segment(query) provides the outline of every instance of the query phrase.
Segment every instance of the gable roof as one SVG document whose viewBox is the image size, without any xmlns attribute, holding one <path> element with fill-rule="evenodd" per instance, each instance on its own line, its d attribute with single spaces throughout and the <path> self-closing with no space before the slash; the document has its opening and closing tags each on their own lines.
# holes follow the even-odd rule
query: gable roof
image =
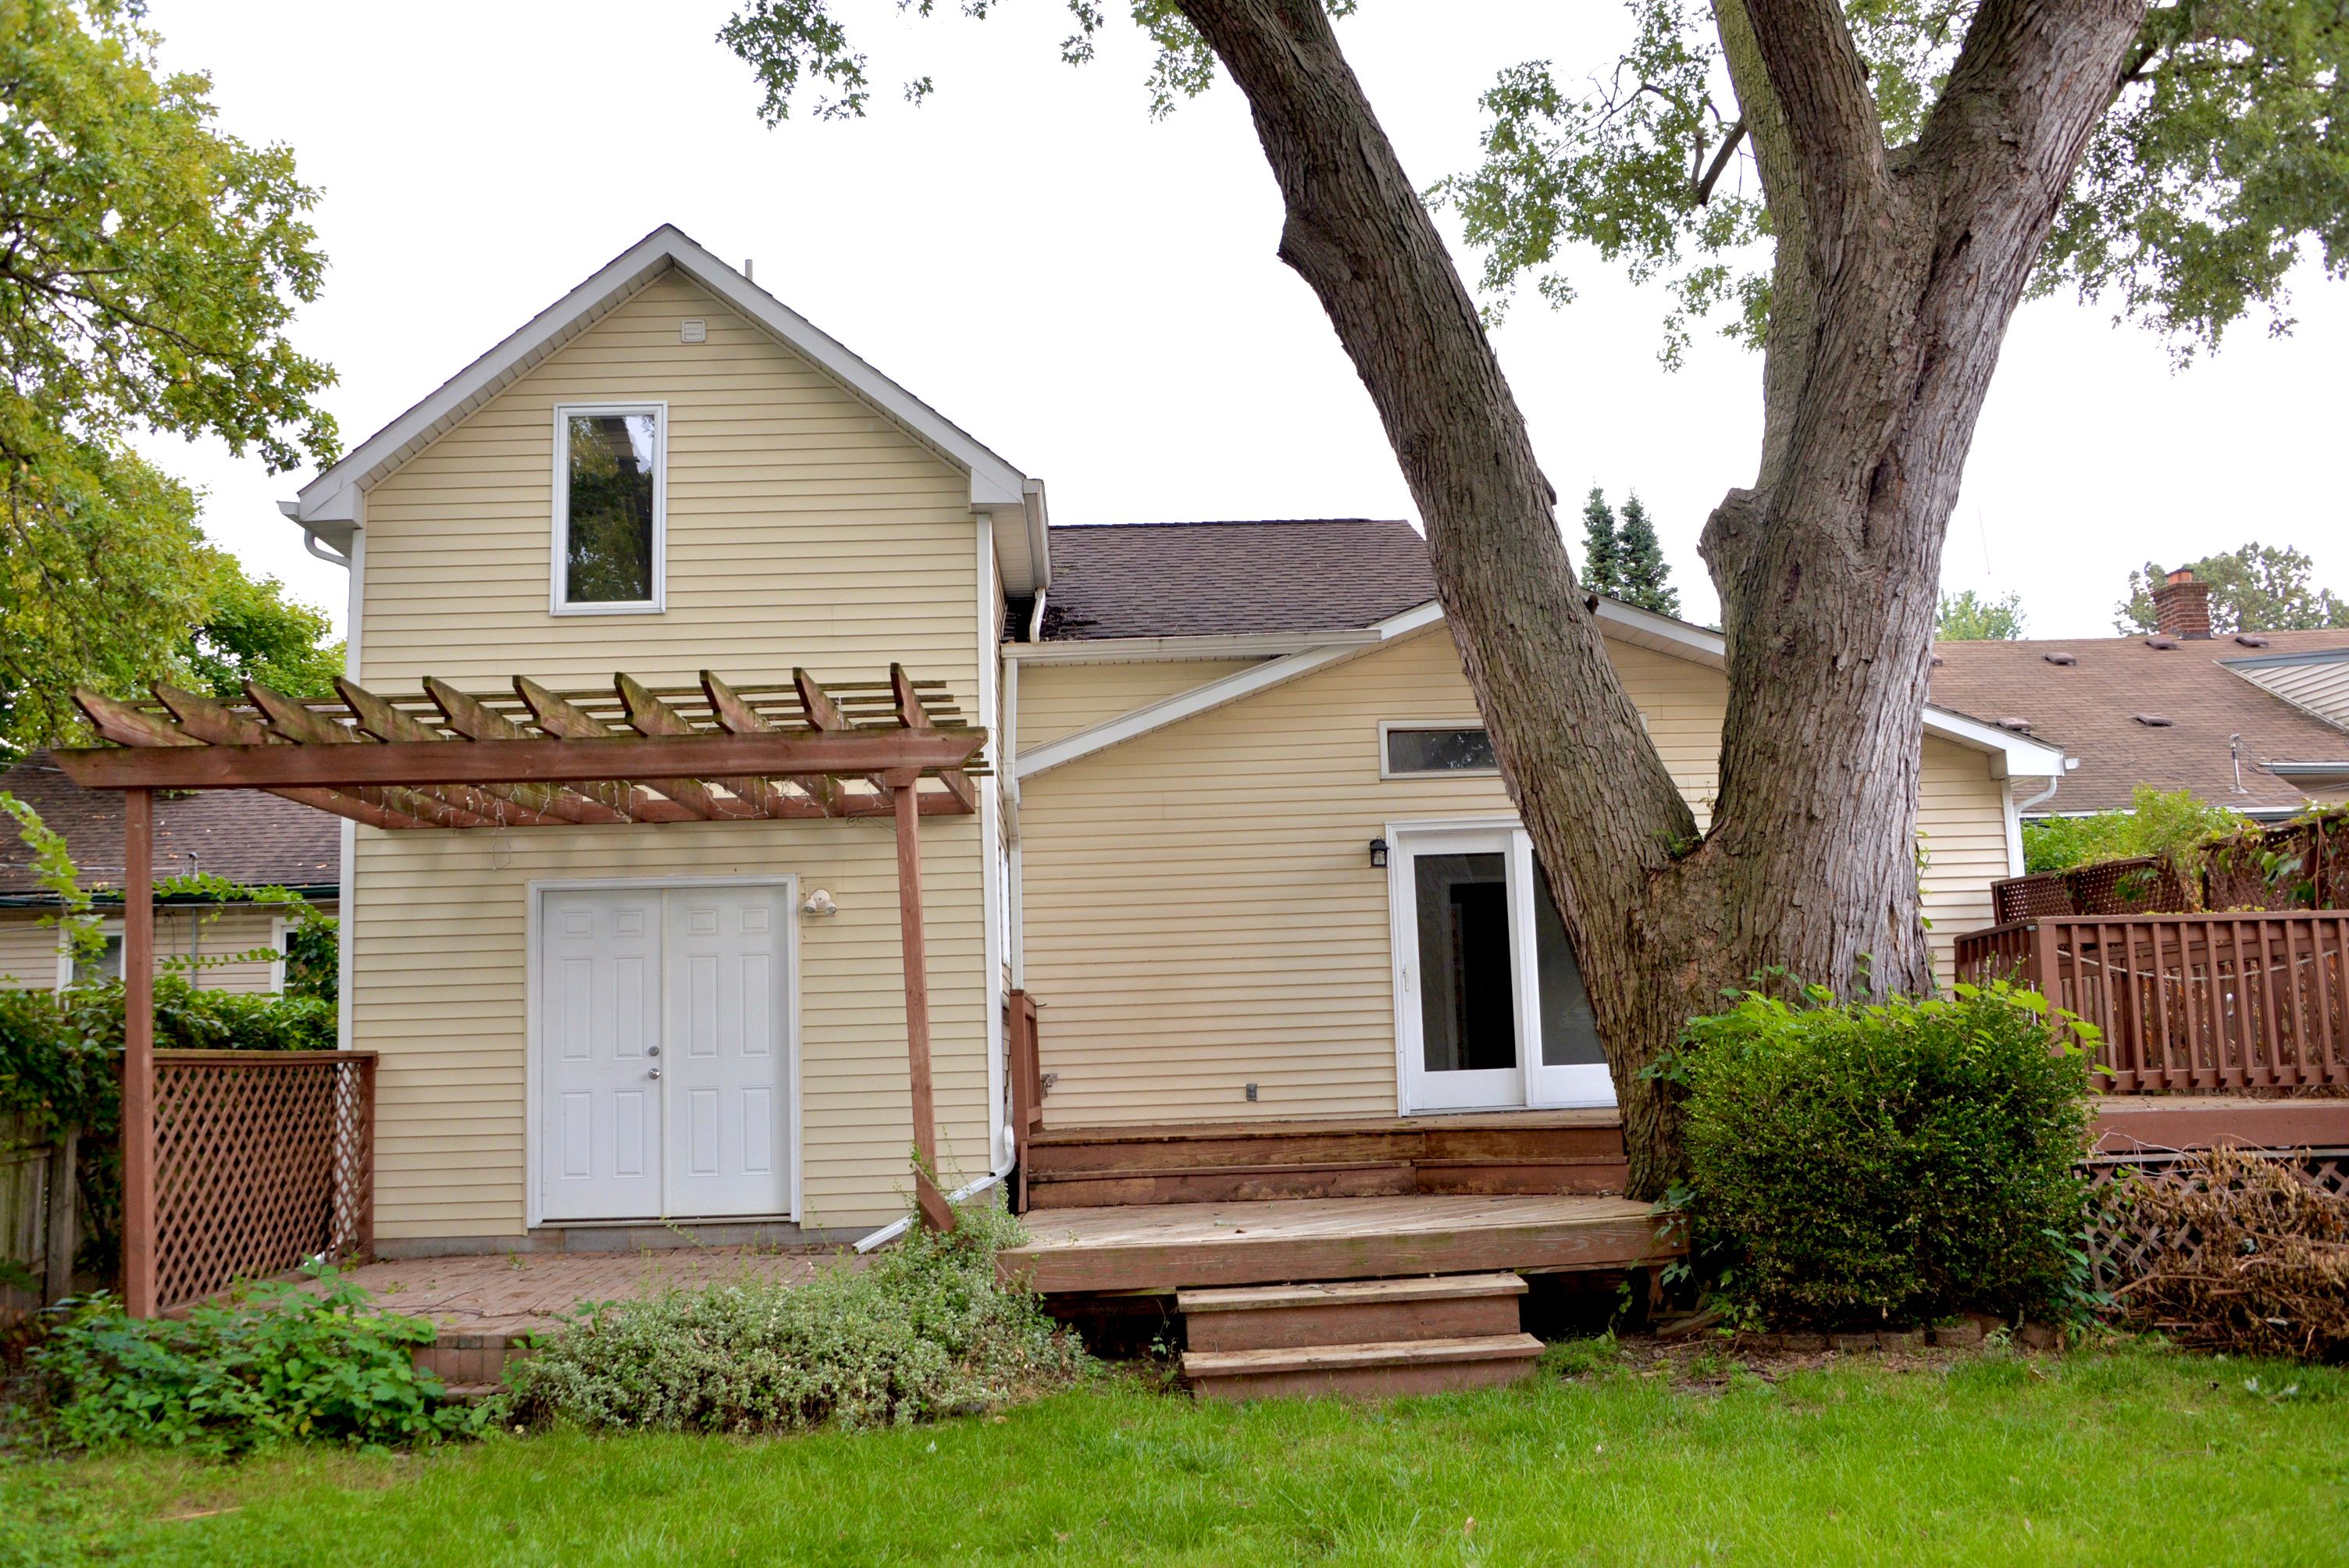
<svg viewBox="0 0 2349 1568">
<path fill-rule="evenodd" d="M 276 885 L 333 892 L 340 882 L 340 820 L 322 811 L 255 790 L 227 790 L 180 795 L 159 793 L 155 800 L 154 854 L 156 876 L 166 878 L 201 870 L 251 885 Z M 122 792 L 82 788 L 69 780 L 46 752 L 37 752 L 0 775 L 0 788 L 34 807 L 47 827 L 64 836 L 86 890 L 120 889 L 125 846 Z M 56 902 L 32 873 L 30 850 L 12 830 L 0 837 L 0 902 L 16 904 Z"/>
<path fill-rule="evenodd" d="M 2057 743 L 2078 762 L 2043 810 L 2081 812 L 2126 808 L 2140 782 L 2165 790 L 2189 789 L 2207 800 L 2250 811 L 2275 813 L 2297 810 L 2318 784 L 2277 772 L 2276 764 L 2349 762 L 2349 732 L 2278 698 L 2230 668 L 2235 659 L 2349 646 L 2349 631 L 2259 634 L 2264 647 L 2249 646 L 2233 637 L 2173 639 L 2175 646 L 2157 648 L 2145 637 L 1937 643 L 1930 692 L 1934 702 L 1994 723 L 2027 722 L 2031 734 Z M 2240 737 L 2241 787 L 2239 790 L 2230 742 Z M 2141 723 L 2138 716 L 2169 720 L 2161 727 Z"/>
<path fill-rule="evenodd" d="M 1022 526 L 997 528 L 997 547 L 1009 590 L 1027 593 L 1050 578 L 1042 486 L 677 229 L 664 223 L 302 487 L 296 499 L 280 509 L 309 535 L 347 552 L 361 515 L 359 500 L 365 490 L 598 322 L 656 277 L 672 270 L 683 273 L 742 317 L 765 330 L 924 445 L 969 475 L 971 507 L 1009 520 L 1016 513 Z"/>
<path fill-rule="evenodd" d="M 1258 639 L 1280 665 L 1240 673 L 1148 711 L 1162 723 L 1211 707 L 1219 690 L 1236 697 L 1435 624 L 1435 586 L 1423 539 L 1407 521 L 1340 519 L 1058 527 L 1051 533 L 1057 572 L 1048 594 L 1039 655 L 1088 655 L 1083 645 L 1125 645 L 1139 657 L 1183 657 L 1181 644 L 1195 640 L 1222 656 L 1246 656 L 1247 639 Z M 1726 666 L 1722 634 L 1601 596 L 1595 610 L 1609 636 L 1715 668 Z M 2062 752 L 2045 741 L 1930 706 L 1924 716 L 1927 733 L 1993 756 L 1997 775 L 2044 773 L 2063 766 Z M 1129 718 L 1054 743 L 1052 767 L 1141 729 Z M 1008 644 L 1026 634 L 1025 610 L 1013 605 Z M 1319 659 L 1291 644 L 1324 642 Z"/>
</svg>

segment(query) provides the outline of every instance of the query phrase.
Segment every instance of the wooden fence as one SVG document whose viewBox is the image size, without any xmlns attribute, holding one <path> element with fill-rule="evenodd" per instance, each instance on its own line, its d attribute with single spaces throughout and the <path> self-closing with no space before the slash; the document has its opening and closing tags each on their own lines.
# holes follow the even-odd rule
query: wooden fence
<svg viewBox="0 0 2349 1568">
<path fill-rule="evenodd" d="M 38 1139 L 24 1117 L 0 1113 L 0 1324 L 22 1317 L 70 1294 L 76 1239 L 76 1135 L 70 1131 Z"/>
<path fill-rule="evenodd" d="M 2103 1032 L 2099 1060 L 2112 1077 L 2098 1088 L 2119 1093 L 2349 1084 L 2349 911 L 2036 918 L 1962 934 L 1956 942 L 1957 977 L 1972 982 L 2007 977 L 2037 991 Z"/>
<path fill-rule="evenodd" d="M 311 1256 L 369 1253 L 373 1243 L 375 1052 L 155 1051 L 155 1300 L 164 1307 L 209 1295 L 239 1277 L 262 1277 L 291 1270 Z"/>
</svg>

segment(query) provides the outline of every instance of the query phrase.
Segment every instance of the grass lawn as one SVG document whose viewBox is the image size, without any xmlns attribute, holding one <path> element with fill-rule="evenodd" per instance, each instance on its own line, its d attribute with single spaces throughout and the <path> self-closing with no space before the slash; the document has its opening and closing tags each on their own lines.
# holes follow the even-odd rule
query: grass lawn
<svg viewBox="0 0 2349 1568">
<path fill-rule="evenodd" d="M 2282 1367 L 2132 1350 L 2035 1360 L 1999 1355 L 1897 1369 L 1848 1363 L 1763 1377 L 1699 1364 L 1702 1378 L 1563 1346 L 1525 1387 L 1366 1408 L 1320 1401 L 1219 1408 L 1152 1391 L 1124 1374 L 999 1416 L 907 1429 L 761 1441 L 673 1437 L 511 1436 L 430 1456 L 376 1459 L 307 1449 L 222 1467 L 158 1456 L 0 1462 L 0 1561 L 282 1563 L 890 1562 L 957 1558 L 1163 1564 L 1330 1562 L 1852 1563 L 2320 1563 L 2349 1558 L 2349 1370 Z"/>
</svg>

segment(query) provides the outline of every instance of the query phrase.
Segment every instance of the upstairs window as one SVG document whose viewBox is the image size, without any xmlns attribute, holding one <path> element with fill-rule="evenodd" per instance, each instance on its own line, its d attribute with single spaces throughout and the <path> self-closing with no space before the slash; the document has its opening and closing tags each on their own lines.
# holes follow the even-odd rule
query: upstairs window
<svg viewBox="0 0 2349 1568">
<path fill-rule="evenodd" d="M 1381 774 L 1388 778 L 1426 775 L 1497 773 L 1497 762 L 1488 733 L 1481 725 L 1472 723 L 1432 725 L 1392 723 L 1381 724 Z"/>
<path fill-rule="evenodd" d="M 647 613 L 661 610 L 665 590 L 666 409 L 665 404 L 564 405 L 555 410 L 556 429 L 553 610 L 557 614 Z"/>
</svg>

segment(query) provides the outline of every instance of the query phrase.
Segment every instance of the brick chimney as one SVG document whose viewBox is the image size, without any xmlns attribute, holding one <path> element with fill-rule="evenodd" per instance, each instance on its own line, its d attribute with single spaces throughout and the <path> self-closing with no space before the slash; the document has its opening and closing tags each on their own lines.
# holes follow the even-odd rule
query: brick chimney
<svg viewBox="0 0 2349 1568">
<path fill-rule="evenodd" d="M 2190 570 L 2181 569 L 2169 572 L 2165 582 L 2153 594 L 2158 633 L 2176 638 L 2209 640 L 2213 636 L 2209 615 L 2209 585 L 2196 580 Z"/>
</svg>

